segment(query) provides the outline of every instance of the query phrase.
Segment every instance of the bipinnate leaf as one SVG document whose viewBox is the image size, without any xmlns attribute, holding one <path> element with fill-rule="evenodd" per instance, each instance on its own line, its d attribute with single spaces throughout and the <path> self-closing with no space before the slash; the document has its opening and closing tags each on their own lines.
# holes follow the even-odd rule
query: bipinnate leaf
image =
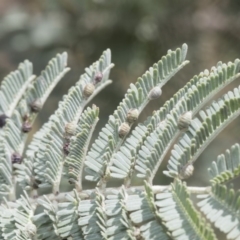
<svg viewBox="0 0 240 240">
<path fill-rule="evenodd" d="M 183 178 L 184 173 L 188 165 L 193 164 L 199 156 L 217 135 L 227 126 L 235 119 L 239 116 L 240 112 L 240 88 L 235 88 L 232 92 L 230 91 L 217 101 L 214 101 L 205 111 L 201 110 L 200 115 L 203 120 L 201 122 L 197 117 L 192 121 L 188 132 L 186 132 L 178 144 L 174 145 L 170 159 L 168 165 L 168 171 L 164 171 L 165 174 L 170 177 L 176 177 Z"/>
<path fill-rule="evenodd" d="M 199 239 L 203 239 L 208 240 L 217 239 L 214 233 L 209 224 L 204 220 L 196 209 L 195 209 L 191 200 L 185 184 L 178 180 L 177 179 L 173 185 L 172 183 L 172 188 L 170 192 L 166 192 L 160 193 L 156 195 L 156 204 L 159 208 L 159 214 L 166 226 L 169 230 L 173 239 Z"/>
<path fill-rule="evenodd" d="M 136 84 L 131 84 L 125 96 L 125 97 L 119 105 L 117 109 L 109 118 L 108 122 L 99 134 L 98 138 L 92 146 L 86 159 L 86 170 L 87 174 L 86 179 L 90 181 L 99 181 L 99 186 L 104 186 L 111 175 L 120 178 L 124 176 L 124 170 L 120 169 L 118 172 L 116 167 L 111 167 L 115 161 L 114 154 L 119 150 L 127 136 L 133 123 L 129 121 L 128 114 L 133 110 L 137 110 L 139 114 L 150 101 L 161 96 L 161 87 L 167 83 L 167 81 L 189 62 L 185 60 L 187 49 L 187 45 L 183 44 L 182 49 L 179 48 L 175 51 L 169 50 L 167 55 L 163 57 L 159 62 L 155 64 L 140 78 L 138 80 Z"/>
<path fill-rule="evenodd" d="M 209 174 L 211 178 L 210 182 L 215 183 L 224 183 L 229 181 L 239 176 L 240 174 L 240 149 L 239 144 L 234 144 L 229 151 L 228 148 L 225 153 L 218 156 L 217 161 L 213 161 L 210 168 L 208 168 Z"/>
<path fill-rule="evenodd" d="M 123 178 L 127 179 L 132 177 L 134 171 L 136 171 L 138 177 L 146 179 L 151 183 L 166 154 L 172 145 L 180 135 L 182 131 L 188 130 L 188 126 L 190 125 L 192 116 L 196 114 L 214 95 L 225 87 L 234 80 L 239 77 L 239 67 L 240 63 L 237 58 L 234 63 L 223 64 L 219 62 L 216 67 L 212 67 L 211 71 L 206 70 L 193 78 L 169 100 L 143 124 L 139 124 L 132 132 L 129 138 L 127 138 L 123 145 L 114 157 L 113 166 L 111 168 L 113 173 L 111 175 L 117 178 Z M 181 125 L 185 124 L 185 129 L 180 129 L 180 121 L 184 121 Z"/>
<path fill-rule="evenodd" d="M 29 86 L 34 79 L 36 75 L 33 75 L 33 68 L 32 63 L 27 60 L 23 61 L 25 62 L 19 64 L 19 66 L 17 70 L 12 72 L 7 76 L 5 77 L 1 83 L 0 90 L 0 114 L 6 114 L 10 118 L 12 114 L 17 105 L 24 95 Z"/>
<path fill-rule="evenodd" d="M 240 239 L 240 217 L 239 213 L 240 205 L 240 192 L 236 191 L 232 188 L 228 188 L 225 186 L 217 183 L 212 186 L 212 190 L 209 194 L 199 195 L 197 196 L 202 200 L 198 204 L 200 209 L 209 221 L 213 223 L 215 227 L 217 227 L 221 231 L 225 233 L 227 239 Z"/>
<path fill-rule="evenodd" d="M 86 73 L 81 76 L 79 81 L 74 86 L 69 89 L 68 94 L 64 96 L 62 101 L 59 104 L 59 106 L 55 113 L 51 116 L 49 120 L 34 137 L 26 152 L 26 157 L 23 162 L 26 163 L 26 168 L 21 170 L 22 173 L 18 173 L 21 175 L 33 173 L 32 179 L 37 182 L 37 186 L 41 188 L 52 187 L 55 193 L 59 192 L 59 186 L 63 174 L 65 159 L 68 152 L 67 148 L 70 142 L 70 138 L 79 133 L 77 131 L 72 135 L 66 132 L 66 125 L 72 123 L 77 124 L 84 108 L 92 98 L 112 81 L 108 79 L 111 68 L 114 66 L 111 62 L 111 53 L 109 49 L 104 51 L 100 59 L 88 68 L 85 69 Z M 88 84 L 94 85 L 94 91 L 91 96 L 86 96 L 84 92 Z M 95 76 L 101 72 L 101 79 Z M 30 185 L 31 186 L 25 186 L 28 188 L 35 187 Z M 28 185 L 28 181 L 22 184 Z M 31 164 L 32 160 L 34 160 L 34 164 Z"/>
</svg>

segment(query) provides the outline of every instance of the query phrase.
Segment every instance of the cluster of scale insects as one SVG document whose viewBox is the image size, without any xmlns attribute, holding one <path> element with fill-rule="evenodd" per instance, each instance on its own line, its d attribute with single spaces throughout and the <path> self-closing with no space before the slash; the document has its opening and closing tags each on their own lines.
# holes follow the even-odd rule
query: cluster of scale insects
<svg viewBox="0 0 240 240">
<path fill-rule="evenodd" d="M 139 112 L 137 108 L 134 108 L 129 110 L 126 117 L 126 121 L 122 123 L 119 127 L 118 131 L 119 137 L 123 138 L 129 133 L 131 126 L 138 118 Z M 70 138 L 76 133 L 77 123 L 73 121 L 66 124 L 65 127 L 65 137 L 64 135 L 65 142 L 62 149 L 65 155 L 68 155 L 69 153 Z M 99 72 L 95 74 L 94 83 L 89 83 L 84 87 L 83 94 L 86 99 L 91 96 L 95 90 L 95 85 L 101 81 L 103 77 L 103 73 Z M 178 128 L 183 131 L 187 130 L 191 122 L 192 118 L 192 112 L 185 112 L 178 120 Z M 28 133 L 32 128 L 30 121 L 28 113 L 22 117 L 23 120 L 22 129 L 21 129 L 23 133 Z M 153 100 L 158 98 L 162 95 L 162 91 L 160 87 L 156 86 L 150 92 L 148 96 L 148 100 Z M 29 105 L 32 113 L 38 113 L 42 108 L 42 104 L 40 99 L 37 99 L 32 102 Z M 193 174 L 194 168 L 192 164 L 188 164 L 183 170 L 181 175 L 185 178 L 187 178 Z M 16 152 L 11 155 L 12 164 L 16 163 L 21 164 L 22 160 L 22 156 Z M 0 114 L 0 128 L 4 127 L 8 118 L 10 118 L 5 114 Z"/>
<path fill-rule="evenodd" d="M 22 118 L 23 122 L 22 127 L 21 129 L 23 133 L 27 133 L 31 131 L 32 127 L 29 115 L 27 114 L 25 114 Z M 40 100 L 41 99 L 37 99 L 28 105 L 30 105 L 31 113 L 38 113 L 42 108 L 42 104 Z M 11 159 L 13 164 L 18 163 L 20 164 L 22 161 L 22 157 L 19 153 L 15 152 L 11 155 Z M 0 114 L 0 128 L 2 128 L 5 126 L 6 122 L 9 117 L 5 114 Z"/>
</svg>

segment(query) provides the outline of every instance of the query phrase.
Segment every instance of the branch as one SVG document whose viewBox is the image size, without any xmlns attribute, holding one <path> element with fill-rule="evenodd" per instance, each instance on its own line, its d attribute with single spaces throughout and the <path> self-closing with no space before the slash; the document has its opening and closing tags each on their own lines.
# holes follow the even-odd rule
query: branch
<svg viewBox="0 0 240 240">
<path fill-rule="evenodd" d="M 44 195 L 39 197 L 35 196 L 36 197 L 30 199 L 31 204 L 38 204 L 39 199 L 44 199 L 45 195 L 51 202 L 53 201 L 62 202 L 66 201 L 66 195 L 69 195 L 74 196 L 74 191 L 70 191 L 70 192 L 59 193 L 58 195 L 50 194 Z M 211 188 L 210 186 L 205 186 L 207 187 L 187 187 L 188 192 L 192 194 L 206 194 L 210 192 Z M 154 185 L 156 186 L 152 186 L 153 193 L 155 194 L 167 191 L 171 189 L 171 185 Z M 90 196 L 94 193 L 95 193 L 96 189 L 92 189 L 88 190 L 84 190 L 80 192 L 78 192 L 78 196 L 82 199 L 86 199 L 91 197 Z M 132 186 L 134 187 L 126 188 L 126 192 L 129 194 L 133 194 L 139 192 L 141 192 L 145 190 L 144 186 Z M 106 188 L 102 193 L 104 196 L 112 194 L 113 191 L 118 191 L 122 187 L 117 187 L 119 188 Z"/>
</svg>

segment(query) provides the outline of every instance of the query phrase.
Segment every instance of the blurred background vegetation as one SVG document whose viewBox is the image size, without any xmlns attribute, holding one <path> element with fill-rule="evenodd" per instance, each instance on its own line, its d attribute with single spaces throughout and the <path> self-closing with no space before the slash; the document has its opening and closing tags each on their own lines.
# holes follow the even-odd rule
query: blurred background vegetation
<svg viewBox="0 0 240 240">
<path fill-rule="evenodd" d="M 187 59 L 191 62 L 173 78 L 163 89 L 163 94 L 161 98 L 151 103 L 140 117 L 141 122 L 168 99 L 194 75 L 205 69 L 209 69 L 219 61 L 228 62 L 240 57 L 240 1 L 211 1 L 203 0 L 199 1 L 145 0 L 118 1 L 96 0 L 4 0 L 0 4 L 0 79 L 16 68 L 19 62 L 28 59 L 34 63 L 34 74 L 39 74 L 50 59 L 60 52 L 67 51 L 69 55 L 68 65 L 73 69 L 59 84 L 45 105 L 34 127 L 34 132 L 47 120 L 50 114 L 54 112 L 62 95 L 67 93 L 67 89 L 75 83 L 88 65 L 97 60 L 101 53 L 107 48 L 111 48 L 115 65 L 110 76 L 114 83 L 104 90 L 93 102 L 100 107 L 100 119 L 95 136 L 105 123 L 123 97 L 130 83 L 136 81 L 151 65 L 159 60 L 170 48 L 174 49 L 187 42 L 189 48 Z M 236 120 L 216 139 L 201 156 L 194 167 L 198 170 L 189 180 L 189 185 L 208 185 L 208 179 L 207 168 L 216 157 L 232 144 L 239 141 L 239 120 Z M 159 170 L 154 183 L 159 184 L 169 183 L 170 179 L 164 178 Z M 231 89 L 238 85 L 239 79 L 228 88 Z"/>
</svg>

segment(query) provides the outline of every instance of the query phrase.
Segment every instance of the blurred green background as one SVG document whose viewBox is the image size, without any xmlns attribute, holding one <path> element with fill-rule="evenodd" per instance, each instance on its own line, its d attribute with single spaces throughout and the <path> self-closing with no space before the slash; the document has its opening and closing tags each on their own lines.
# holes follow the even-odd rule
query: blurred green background
<svg viewBox="0 0 240 240">
<path fill-rule="evenodd" d="M 19 62 L 28 59 L 34 63 L 34 74 L 39 74 L 50 59 L 60 52 L 67 51 L 69 55 L 68 64 L 72 69 L 59 84 L 49 98 L 34 127 L 35 132 L 46 121 L 51 113 L 57 108 L 57 104 L 63 94 L 67 94 L 67 89 L 77 81 L 87 66 L 98 59 L 102 52 L 107 48 L 111 48 L 115 65 L 111 73 L 112 85 L 108 87 L 96 98 L 92 102 L 100 107 L 100 119 L 95 136 L 122 99 L 130 83 L 136 81 L 152 64 L 156 62 L 170 49 L 174 49 L 187 42 L 189 48 L 187 59 L 191 62 L 173 78 L 163 89 L 163 94 L 160 99 L 151 103 L 141 115 L 140 120 L 141 122 L 168 99 L 194 75 L 205 69 L 209 69 L 220 60 L 224 62 L 232 61 L 240 56 L 240 1 L 209 1 L 203 0 L 199 1 L 143 0 L 120 1 L 92 0 L 6 0 L 0 2 L 0 79 L 16 68 Z M 204 186 L 209 184 L 208 179 L 207 168 L 216 157 L 232 144 L 239 141 L 239 120 L 237 120 L 220 134 L 201 156 L 195 166 L 195 175 L 188 180 L 190 185 Z M 168 184 L 171 180 L 166 178 L 160 172 L 166 167 L 163 165 L 155 179 L 154 184 Z M 238 84 L 239 80 L 227 87 L 231 89 Z"/>
</svg>

